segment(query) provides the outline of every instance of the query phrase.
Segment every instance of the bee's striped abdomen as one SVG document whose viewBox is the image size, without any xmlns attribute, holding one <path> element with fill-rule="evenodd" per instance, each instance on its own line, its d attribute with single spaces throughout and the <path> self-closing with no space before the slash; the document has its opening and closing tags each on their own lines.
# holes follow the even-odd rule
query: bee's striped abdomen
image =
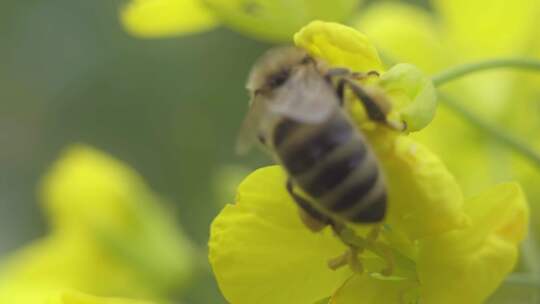
<svg viewBox="0 0 540 304">
<path fill-rule="evenodd" d="M 348 142 L 353 132 L 352 128 L 346 121 L 342 122 L 328 123 L 323 126 L 299 124 L 288 120 L 284 120 L 277 125 L 274 137 L 274 147 L 278 155 L 289 173 L 294 176 L 298 176 L 312 170 L 315 165 L 329 156 L 335 149 Z"/>
<path fill-rule="evenodd" d="M 372 169 L 368 174 L 361 177 L 352 178 L 350 183 L 337 195 L 329 200 L 328 207 L 333 212 L 340 215 L 349 220 L 355 222 L 376 222 L 382 220 L 385 214 L 386 208 L 386 189 L 382 178 L 378 169 Z"/>
<path fill-rule="evenodd" d="M 305 181 L 303 183 L 308 193 L 314 197 L 319 198 L 323 197 L 342 184 L 354 173 L 364 160 L 366 151 L 364 146 L 359 146 L 358 148 L 348 152 L 343 157 L 335 156 L 339 153 L 333 153 L 334 155 L 328 157 L 326 162 L 318 165 L 312 176 L 304 177 Z"/>
<path fill-rule="evenodd" d="M 320 125 L 301 124 L 288 119 L 281 120 L 276 126 L 273 136 L 274 148 L 279 159 L 297 185 L 313 198 L 313 203 L 319 209 L 352 222 L 377 222 L 383 219 L 386 209 L 386 190 L 374 155 L 360 133 L 356 131 L 349 121 L 338 112 L 331 119 Z"/>
</svg>

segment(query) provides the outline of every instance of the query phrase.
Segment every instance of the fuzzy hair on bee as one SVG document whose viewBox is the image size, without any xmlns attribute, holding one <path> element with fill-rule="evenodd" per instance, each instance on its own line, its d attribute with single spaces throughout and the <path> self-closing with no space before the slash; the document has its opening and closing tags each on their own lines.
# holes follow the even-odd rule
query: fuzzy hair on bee
<svg viewBox="0 0 540 304">
<path fill-rule="evenodd" d="M 305 223 L 314 231 L 328 224 L 338 222 L 365 223 L 378 223 L 384 219 L 387 207 L 387 192 L 383 175 L 376 157 L 362 132 L 354 125 L 346 110 L 342 108 L 345 88 L 351 86 L 351 90 L 364 105 L 369 113 L 375 120 L 385 116 L 384 110 L 377 107 L 377 103 L 351 78 L 351 73 L 346 69 L 329 69 L 325 63 L 310 56 L 303 50 L 292 47 L 281 47 L 269 51 L 256 62 L 252 69 L 247 82 L 247 87 L 250 97 L 250 107 L 243 123 L 238 142 L 239 151 L 246 151 L 254 141 L 260 142 L 273 156 L 277 163 L 281 165 L 288 175 L 287 189 L 300 208 Z"/>
</svg>

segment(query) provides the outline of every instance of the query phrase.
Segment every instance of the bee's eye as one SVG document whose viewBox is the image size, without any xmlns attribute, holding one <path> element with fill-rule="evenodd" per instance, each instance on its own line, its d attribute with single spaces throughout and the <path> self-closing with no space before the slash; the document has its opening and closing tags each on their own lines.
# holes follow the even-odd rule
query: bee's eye
<svg viewBox="0 0 540 304">
<path fill-rule="evenodd" d="M 276 88 L 284 84 L 288 79 L 290 75 L 290 70 L 286 69 L 278 72 L 270 76 L 268 80 L 268 85 L 272 88 Z"/>
</svg>

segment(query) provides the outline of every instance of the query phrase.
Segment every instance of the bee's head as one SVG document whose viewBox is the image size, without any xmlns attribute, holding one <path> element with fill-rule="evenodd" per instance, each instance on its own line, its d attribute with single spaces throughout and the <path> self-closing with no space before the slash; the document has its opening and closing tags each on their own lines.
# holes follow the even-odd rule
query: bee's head
<svg viewBox="0 0 540 304">
<path fill-rule="evenodd" d="M 310 64 L 315 62 L 305 51 L 294 47 L 278 47 L 270 50 L 263 55 L 254 65 L 249 76 L 246 87 L 252 95 L 263 94 L 269 94 L 273 90 L 278 88 L 287 82 L 287 81 L 294 72 L 295 68 L 302 65 Z"/>
</svg>

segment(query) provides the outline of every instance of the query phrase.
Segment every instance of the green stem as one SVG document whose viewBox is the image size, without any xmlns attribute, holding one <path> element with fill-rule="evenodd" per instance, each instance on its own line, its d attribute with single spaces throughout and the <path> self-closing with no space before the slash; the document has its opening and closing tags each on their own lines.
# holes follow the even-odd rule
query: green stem
<svg viewBox="0 0 540 304">
<path fill-rule="evenodd" d="M 488 134 L 501 143 L 527 158 L 530 161 L 540 169 L 540 154 L 521 140 L 515 137 L 498 126 L 483 119 L 462 106 L 461 104 L 450 97 L 439 92 L 439 100 L 455 112 L 462 118 L 479 129 Z"/>
<path fill-rule="evenodd" d="M 540 71 L 540 60 L 525 58 L 504 58 L 500 59 L 496 59 L 479 62 L 460 65 L 450 68 L 437 74 L 432 77 L 433 83 L 437 88 L 451 81 L 466 75 L 486 70 L 502 68 L 510 68 Z"/>
</svg>

